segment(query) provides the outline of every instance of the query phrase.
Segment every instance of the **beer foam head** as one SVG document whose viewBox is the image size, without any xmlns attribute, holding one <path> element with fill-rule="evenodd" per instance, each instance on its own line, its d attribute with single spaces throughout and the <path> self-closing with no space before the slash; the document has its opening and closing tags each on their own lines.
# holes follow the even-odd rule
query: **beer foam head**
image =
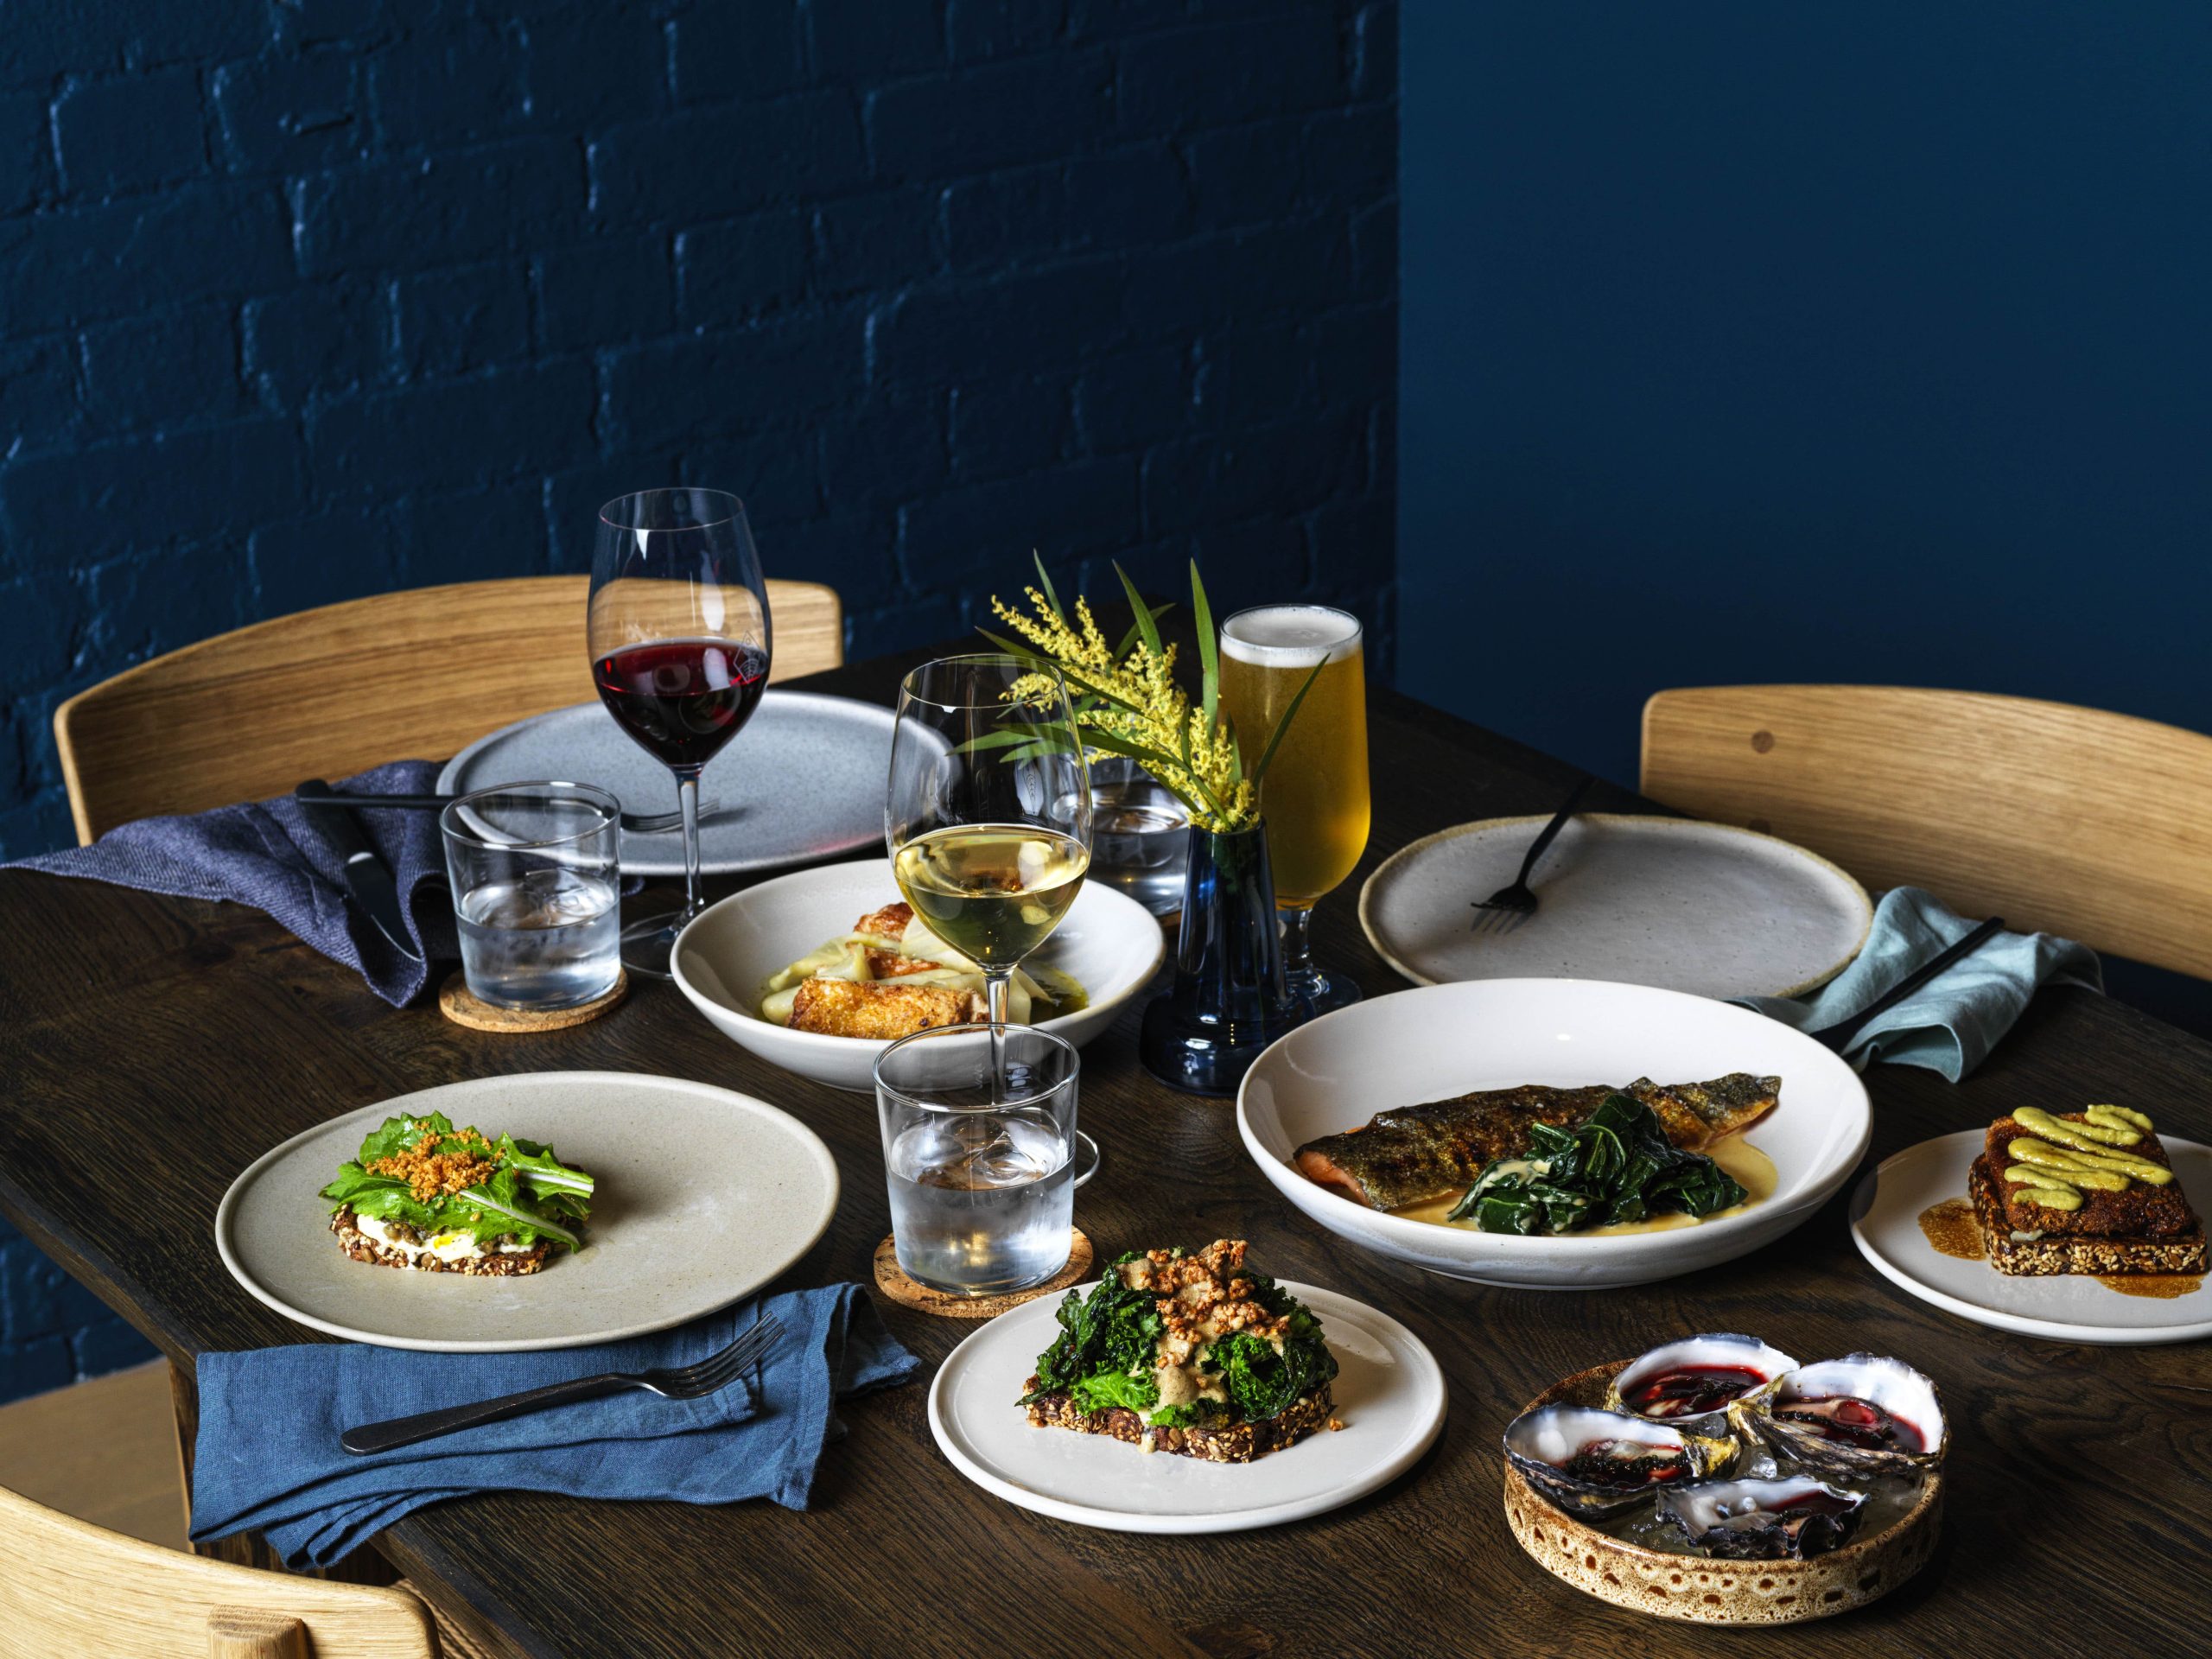
<svg viewBox="0 0 2212 1659">
<path fill-rule="evenodd" d="M 1361 648 L 1362 629 L 1358 620 L 1346 613 L 1322 606 L 1282 605 L 1242 611 L 1230 617 L 1223 627 L 1220 647 L 1223 656 L 1260 667 L 1309 669 L 1322 663 L 1351 656 Z"/>
</svg>

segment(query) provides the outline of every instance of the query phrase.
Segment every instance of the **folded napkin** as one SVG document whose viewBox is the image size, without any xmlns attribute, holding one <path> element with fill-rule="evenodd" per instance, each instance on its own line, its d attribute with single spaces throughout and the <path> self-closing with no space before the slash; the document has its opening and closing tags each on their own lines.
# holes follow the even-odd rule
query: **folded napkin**
<svg viewBox="0 0 2212 1659">
<path fill-rule="evenodd" d="M 156 817 L 119 824 L 91 845 L 24 860 L 17 867 L 176 896 L 241 903 L 262 910 L 319 952 L 360 973 L 378 996 L 397 1007 L 420 994 L 430 975 L 429 962 L 457 959 L 459 950 L 436 813 L 417 810 L 358 810 L 367 836 L 394 875 L 412 940 L 426 960 L 418 963 L 404 956 L 346 899 L 340 857 L 308 824 L 297 803 L 289 796 L 182 816 Z M 342 782 L 340 788 L 365 794 L 424 793 L 435 789 L 439 766 L 431 761 L 392 762 Z"/>
<path fill-rule="evenodd" d="M 2083 944 L 2048 934 L 1999 933 L 1855 1033 L 1842 1053 L 1859 1071 L 1878 1059 L 1936 1071 L 1955 1083 L 1975 1068 L 2024 1011 L 2037 987 L 2046 983 L 2070 984 L 2102 991 L 2101 967 L 2094 953 Z M 1866 942 L 1851 966 L 1806 1000 L 1751 996 L 1738 1002 L 1803 1031 L 1821 1031 L 1852 1018 L 1979 924 L 1957 916 L 1921 888 L 1898 887 L 1885 893 L 1877 908 Z"/>
<path fill-rule="evenodd" d="M 402 1517 L 440 1499 L 488 1491 L 537 1491 L 583 1497 L 724 1503 L 766 1496 L 787 1509 L 805 1510 L 821 1450 L 841 1433 L 833 1401 L 908 1381 L 920 1363 L 887 1332 L 861 1287 L 850 1283 L 753 1300 L 671 1332 L 588 1348 L 489 1355 L 430 1354 L 351 1344 L 311 1344 L 199 1357 L 200 1414 L 193 1478 L 191 1537 L 197 1541 L 258 1529 L 289 1567 L 327 1566 Z M 761 1366 L 712 1395 L 680 1402 L 635 1389 L 535 1413 L 370 1457 L 346 1453 L 338 1438 L 346 1428 L 582 1376 L 693 1363 L 724 1348 L 765 1313 L 785 1327 Z"/>
</svg>

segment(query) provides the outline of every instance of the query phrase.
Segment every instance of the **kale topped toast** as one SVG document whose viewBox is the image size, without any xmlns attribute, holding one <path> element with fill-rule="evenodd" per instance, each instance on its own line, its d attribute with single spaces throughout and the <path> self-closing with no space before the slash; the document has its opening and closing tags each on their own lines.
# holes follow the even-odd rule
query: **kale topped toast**
<svg viewBox="0 0 2212 1659">
<path fill-rule="evenodd" d="M 576 1249 L 595 1185 L 591 1175 L 558 1162 L 550 1147 L 503 1134 L 495 1142 L 473 1127 L 456 1128 L 442 1113 L 391 1117 L 365 1138 L 357 1158 L 344 1164 L 321 1195 L 334 1205 L 329 1226 L 348 1259 L 373 1265 L 476 1276 L 514 1276 L 540 1271 L 560 1249 Z"/>
<path fill-rule="evenodd" d="M 1058 1310 L 1061 1334 L 1039 1360 L 1020 1402 L 1032 1425 L 1103 1434 L 1139 1446 L 1215 1462 L 1245 1462 L 1288 1446 L 1324 1427 L 1337 1428 L 1330 1386 L 1338 1370 L 1313 1313 L 1270 1278 L 1246 1267 L 1247 1242 L 1219 1239 L 1195 1254 L 1173 1248 L 1124 1254 L 1088 1295 L 1071 1291 Z"/>
</svg>

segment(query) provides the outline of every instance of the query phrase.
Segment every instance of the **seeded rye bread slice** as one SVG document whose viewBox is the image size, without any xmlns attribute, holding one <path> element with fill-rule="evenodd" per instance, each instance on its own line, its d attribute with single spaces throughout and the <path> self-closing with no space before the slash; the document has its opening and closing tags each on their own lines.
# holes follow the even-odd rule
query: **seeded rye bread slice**
<svg viewBox="0 0 2212 1659">
<path fill-rule="evenodd" d="M 1065 1390 L 1048 1395 L 1027 1407 L 1027 1420 L 1033 1427 L 1057 1427 L 1084 1433 L 1102 1433 L 1127 1443 L 1140 1445 L 1149 1433 L 1155 1450 L 1217 1463 L 1248 1463 L 1274 1450 L 1282 1449 L 1328 1425 L 1333 1410 L 1330 1385 L 1325 1384 L 1274 1418 L 1262 1422 L 1243 1422 L 1219 1427 L 1151 1427 L 1130 1409 L 1116 1407 L 1088 1414 L 1077 1409 Z M 1033 1374 L 1025 1385 L 1025 1391 L 1035 1389 L 1039 1379 Z"/>
<path fill-rule="evenodd" d="M 1969 1172 L 1969 1196 L 1981 1228 L 1987 1258 L 1999 1272 L 2024 1277 L 2059 1274 L 2200 1274 L 2207 1270 L 2207 1236 L 2201 1221 L 2192 1230 L 2157 1236 L 2097 1236 L 2050 1233 L 2031 1239 L 2016 1239 L 1986 1154 L 1975 1160 Z"/>
<path fill-rule="evenodd" d="M 334 1213 L 329 1227 L 339 1241 L 342 1253 L 355 1262 L 416 1271 L 455 1273 L 471 1276 L 516 1276 L 539 1272 L 547 1263 L 555 1247 L 551 1241 L 542 1239 L 524 1252 L 493 1252 L 483 1256 L 442 1262 L 426 1252 L 413 1256 L 359 1231 L 352 1207 L 345 1205 Z"/>
</svg>

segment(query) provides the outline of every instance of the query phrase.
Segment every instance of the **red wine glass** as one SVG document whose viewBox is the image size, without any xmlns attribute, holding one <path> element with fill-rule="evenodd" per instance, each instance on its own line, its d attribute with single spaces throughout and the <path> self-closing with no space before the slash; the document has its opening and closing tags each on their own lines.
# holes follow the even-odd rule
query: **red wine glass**
<svg viewBox="0 0 2212 1659">
<path fill-rule="evenodd" d="M 588 639 L 599 696 L 627 735 L 669 767 L 677 780 L 683 831 L 687 902 L 672 918 L 656 916 L 625 928 L 623 961 L 632 971 L 665 978 L 675 937 L 701 910 L 698 779 L 705 766 L 741 729 L 758 705 L 768 677 L 772 655 L 771 620 L 764 579 L 741 502 L 722 492 L 679 487 L 639 492 L 608 502 L 600 513 L 589 599 Z"/>
</svg>

